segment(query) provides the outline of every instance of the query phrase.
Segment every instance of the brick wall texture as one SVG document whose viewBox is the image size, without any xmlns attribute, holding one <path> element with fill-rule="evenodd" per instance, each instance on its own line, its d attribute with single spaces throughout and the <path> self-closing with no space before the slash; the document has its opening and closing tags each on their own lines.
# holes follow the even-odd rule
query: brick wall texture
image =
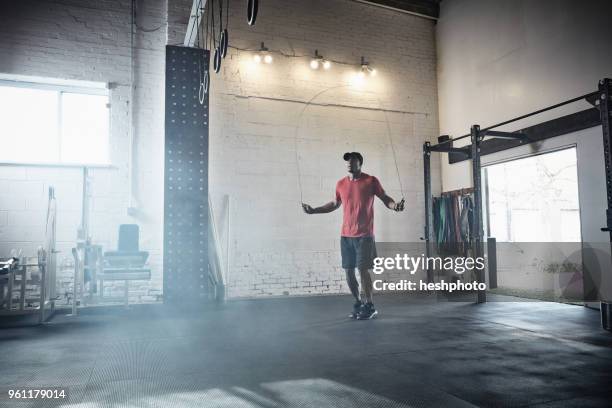
<svg viewBox="0 0 612 408">
<path fill-rule="evenodd" d="M 360 150 L 365 156 L 364 171 L 378 176 L 391 197 L 408 199 L 406 212 L 394 214 L 376 203 L 376 239 L 386 241 L 415 241 L 422 235 L 423 209 L 421 144 L 438 135 L 435 42 L 433 21 L 347 0 L 269 0 L 262 2 L 256 26 L 247 26 L 245 2 L 232 2 L 229 17 L 230 49 L 219 74 L 211 74 L 210 117 L 210 191 L 223 250 L 229 240 L 228 296 L 233 297 L 321 294 L 347 292 L 339 265 L 340 211 L 327 215 L 307 216 L 300 211 L 300 180 L 304 202 L 319 205 L 333 198 L 335 182 L 346 173 L 340 155 L 347 150 Z M 119 223 L 138 223 L 141 228 L 141 247 L 151 253 L 152 281 L 132 285 L 131 302 L 154 302 L 162 292 L 163 202 L 164 45 L 182 43 L 192 1 L 180 0 L 137 1 L 137 29 L 134 50 L 130 46 L 131 0 L 26 0 L 0 4 L 0 74 L 14 74 L 66 79 L 111 82 L 111 168 L 91 169 L 91 231 L 95 242 L 115 249 Z M 47 186 L 55 186 L 58 203 L 58 292 L 71 291 L 71 256 L 81 215 L 82 171 L 74 168 L 15 166 L 0 166 L 0 188 L 9 194 L 0 194 L 0 256 L 7 256 L 12 248 L 22 248 L 25 255 L 32 255 L 44 239 Z M 355 75 L 362 55 L 377 69 L 377 76 L 360 81 Z M 251 57 L 262 41 L 272 52 L 274 63 L 256 65 Z M 307 66 L 315 50 L 334 62 L 331 69 L 314 71 Z M 133 183 L 130 189 L 130 102 L 134 107 Z M 439 165 L 435 156 L 432 161 L 434 190 L 439 186 Z M 399 186 L 389 136 L 395 148 L 403 190 Z M 130 101 L 130 86 L 134 86 L 134 99 Z M 130 200 L 136 211 L 128 215 Z M 133 63 L 134 81 L 129 73 Z"/>
</svg>

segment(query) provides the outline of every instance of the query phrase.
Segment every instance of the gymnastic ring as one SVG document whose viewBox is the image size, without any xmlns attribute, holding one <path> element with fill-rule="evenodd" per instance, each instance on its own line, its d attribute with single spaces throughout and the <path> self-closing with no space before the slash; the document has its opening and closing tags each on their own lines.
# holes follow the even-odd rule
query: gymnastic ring
<svg viewBox="0 0 612 408">
<path fill-rule="evenodd" d="M 219 47 L 216 47 L 215 50 L 214 57 L 214 61 L 213 66 L 215 73 L 219 73 L 221 68 L 221 52 Z"/>
<path fill-rule="evenodd" d="M 227 29 L 224 29 L 221 35 L 220 47 L 221 49 L 221 55 L 223 59 L 225 58 L 227 54 L 228 45 L 229 37 Z"/>
<path fill-rule="evenodd" d="M 259 2 L 258 0 L 248 0 L 247 9 L 247 20 L 248 24 L 252 26 L 253 25 L 255 24 L 258 12 L 258 8 Z"/>
<path fill-rule="evenodd" d="M 210 85 L 210 77 L 209 72 L 207 69 L 205 72 L 203 81 L 200 84 L 198 98 L 201 105 L 203 105 L 205 100 L 205 96 L 208 94 Z"/>
<path fill-rule="evenodd" d="M 210 77 L 209 72 L 207 69 L 204 74 L 204 76 L 203 80 L 200 84 L 199 93 L 198 95 L 200 104 L 203 105 L 205 100 L 205 96 L 208 94 L 210 87 Z"/>
<path fill-rule="evenodd" d="M 201 82 L 199 86 L 198 97 L 199 102 L 202 106 L 204 102 L 205 91 L 206 92 L 204 88 L 204 82 Z"/>
</svg>

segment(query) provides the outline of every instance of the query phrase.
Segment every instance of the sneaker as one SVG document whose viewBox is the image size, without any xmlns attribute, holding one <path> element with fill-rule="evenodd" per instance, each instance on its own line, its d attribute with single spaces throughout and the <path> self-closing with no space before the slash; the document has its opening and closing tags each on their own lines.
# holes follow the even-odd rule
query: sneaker
<svg viewBox="0 0 612 408">
<path fill-rule="evenodd" d="M 373 303 L 366 303 L 361 310 L 357 316 L 357 320 L 369 320 L 374 318 L 377 316 L 378 312 L 374 307 Z"/>
<path fill-rule="evenodd" d="M 353 311 L 349 314 L 349 318 L 353 319 L 357 319 L 359 314 L 364 306 L 365 305 L 361 302 L 359 301 L 355 303 L 353 307 Z"/>
</svg>

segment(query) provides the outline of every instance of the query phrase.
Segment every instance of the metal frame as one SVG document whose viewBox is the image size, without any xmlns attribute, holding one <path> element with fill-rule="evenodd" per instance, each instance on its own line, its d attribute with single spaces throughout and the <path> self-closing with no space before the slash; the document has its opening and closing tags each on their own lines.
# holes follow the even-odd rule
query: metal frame
<svg viewBox="0 0 612 408">
<path fill-rule="evenodd" d="M 37 315 L 37 324 L 43 324 L 55 311 L 55 305 L 53 299 L 49 299 L 49 292 L 46 290 L 49 285 L 49 274 L 47 268 L 47 259 L 48 255 L 45 249 L 41 248 L 37 251 L 37 257 L 21 257 L 9 273 L 3 276 L 2 279 L 8 282 L 2 284 L 2 298 L 0 304 L 0 317 L 5 316 L 14 316 Z M 31 273 L 31 268 L 37 268 L 40 275 L 40 281 L 36 282 L 32 278 L 28 279 L 28 277 Z M 19 294 L 18 301 L 15 310 L 13 307 L 15 303 L 13 300 L 13 295 L 16 289 L 14 285 L 18 283 Z M 34 286 L 38 286 L 38 296 L 29 295 L 26 287 L 30 287 L 30 292 Z M 3 285 L 7 287 L 6 299 L 4 299 L 4 289 Z M 38 303 L 38 307 L 27 306 L 32 303 Z M 20 277 L 19 281 L 15 280 L 16 276 Z"/>
<path fill-rule="evenodd" d="M 515 133 L 489 130 L 492 128 L 482 129 L 476 124 L 471 127 L 469 135 L 465 135 L 458 138 L 444 140 L 435 145 L 425 142 L 423 146 L 424 171 L 425 210 L 426 216 L 424 234 L 426 256 L 430 257 L 431 249 L 432 209 L 431 180 L 431 170 L 430 157 L 432 152 L 459 154 L 472 161 L 473 190 L 475 204 L 474 213 L 475 231 L 473 242 L 474 257 L 484 257 L 484 246 L 483 241 L 484 237 L 483 224 L 481 167 L 481 145 L 485 137 L 490 137 L 516 140 L 523 144 L 528 141 L 527 135 L 521 132 Z M 467 146 L 459 148 L 453 146 L 453 141 L 470 137 L 471 143 Z M 476 279 L 478 283 L 486 283 L 485 273 L 484 269 L 477 269 Z M 486 303 L 486 291 L 477 291 L 477 303 Z M 428 282 L 433 281 L 433 271 L 428 268 L 427 273 Z"/>
<path fill-rule="evenodd" d="M 200 29 L 199 25 L 200 25 L 204 16 L 204 11 L 206 7 L 207 0 L 193 0 L 190 16 L 189 22 L 187 28 L 184 41 L 182 46 L 189 47 L 194 47 L 196 42 L 197 37 L 196 32 Z"/>
<path fill-rule="evenodd" d="M 557 136 L 568 132 L 567 128 L 562 130 L 560 125 L 568 125 L 570 132 L 584 128 L 585 124 L 602 125 L 606 179 L 607 198 L 606 225 L 601 231 L 609 232 L 612 244 L 612 145 L 611 127 L 612 103 L 612 81 L 608 78 L 599 81 L 598 90 L 497 124 L 482 129 L 476 124 L 471 127 L 470 133 L 456 138 L 445 139 L 434 145 L 426 141 L 423 146 L 424 170 L 425 214 L 424 238 L 426 246 L 426 256 L 430 256 L 432 214 L 431 175 L 430 157 L 432 152 L 450 153 L 463 156 L 459 161 L 471 159 L 475 201 L 474 216 L 475 223 L 474 252 L 475 257 L 483 256 L 483 219 L 482 198 L 481 167 L 482 146 L 485 137 L 492 137 L 496 139 L 504 139 L 508 144 L 503 147 L 497 146 L 497 151 L 514 147 L 533 142 L 542 138 L 533 138 L 534 129 L 550 123 L 555 123 L 553 135 Z M 599 110 L 600 122 L 595 123 L 591 110 L 584 111 L 525 129 L 518 132 L 506 132 L 491 130 L 500 127 L 580 100 L 586 100 L 596 106 Z M 453 142 L 470 137 L 471 144 L 460 148 L 453 147 Z M 486 302 L 486 292 L 478 290 L 477 303 Z M 480 284 L 485 282 L 484 270 L 477 270 L 477 279 Z M 582 118 L 577 128 L 572 120 L 566 119 L 574 116 Z M 432 271 L 427 271 L 428 280 L 432 279 Z M 602 301 L 602 322 L 604 306 Z"/>
<path fill-rule="evenodd" d="M 38 315 L 38 324 L 43 323 L 55 313 L 55 278 L 56 230 L 55 226 L 56 212 L 55 192 L 54 187 L 50 186 L 48 192 L 48 201 L 44 247 L 39 247 L 35 263 L 31 257 L 21 257 L 20 255 L 6 276 L 0 276 L 0 316 L 17 315 Z M 19 288 L 19 303 L 16 310 L 13 310 L 13 296 L 16 275 L 20 275 Z M 33 279 L 28 280 L 29 268 L 38 268 L 41 282 L 37 282 Z M 28 297 L 28 286 L 31 292 L 34 286 L 39 286 L 39 296 Z M 38 308 L 27 306 L 34 302 L 38 302 Z M 5 285 L 7 290 L 7 299 L 4 299 Z"/>
<path fill-rule="evenodd" d="M 606 180 L 607 211 L 606 212 L 606 226 L 601 230 L 609 232 L 610 239 L 612 243 L 612 158 L 611 151 L 612 143 L 610 131 L 610 118 L 612 106 L 610 99 L 612 94 L 611 89 L 611 79 L 605 79 L 600 81 L 598 89 L 599 97 L 595 103 L 599 106 L 602 129 L 604 153 L 604 160 Z"/>
<path fill-rule="evenodd" d="M 208 200 L 209 207 L 208 216 L 209 229 L 208 227 L 209 249 L 209 267 L 210 283 L 211 283 L 215 299 L 222 304 L 225 301 L 226 289 L 226 278 L 229 265 L 226 252 L 225 265 L 222 261 L 222 251 L 220 239 L 215 220 L 215 218 L 212 201 L 209 195 Z M 229 218 L 229 196 L 226 195 L 225 200 L 227 202 L 228 216 Z M 230 248 L 225 248 L 227 252 Z"/>
<path fill-rule="evenodd" d="M 430 241 L 432 225 L 432 218 L 431 216 L 433 203 L 431 189 L 431 166 L 430 162 L 431 152 L 431 146 L 430 142 L 425 142 L 423 146 L 424 176 L 425 213 L 424 242 L 425 240 L 425 254 L 428 260 L 431 253 L 430 245 Z M 433 282 L 433 271 L 429 268 L 427 268 L 427 282 L 429 283 Z"/>
<path fill-rule="evenodd" d="M 151 270 L 142 259 L 141 255 L 126 253 L 119 256 L 114 255 L 109 257 L 108 253 L 103 252 L 101 245 L 92 244 L 87 240 L 72 248 L 75 266 L 74 273 L 74 293 L 71 312 L 68 316 L 77 316 L 80 308 L 96 304 L 98 305 L 121 302 L 127 309 L 129 305 L 129 290 L 131 281 L 141 280 L 147 281 L 151 280 Z M 123 281 L 123 296 L 104 296 L 105 282 L 114 282 Z M 84 277 L 87 270 L 90 274 L 89 288 L 85 286 Z"/>
<path fill-rule="evenodd" d="M 520 132 L 525 135 L 529 143 L 537 142 L 569 133 L 597 126 L 601 123 L 600 114 L 598 108 L 592 108 L 564 116 L 521 129 Z M 481 157 L 487 155 L 517 147 L 526 144 L 522 140 L 518 140 L 513 138 L 495 138 L 483 141 L 481 145 Z M 449 165 L 469 159 L 470 158 L 452 154 L 448 158 Z"/>
<path fill-rule="evenodd" d="M 419 17 L 435 21 L 439 20 L 439 5 L 437 2 L 429 1 L 415 1 L 409 3 L 390 0 L 353 0 L 357 2 L 405 14 L 413 15 Z"/>
<path fill-rule="evenodd" d="M 481 166 L 480 153 L 480 144 L 487 132 L 481 130 L 479 125 L 473 125 L 471 128 L 471 146 L 472 168 L 472 173 L 474 193 L 474 214 L 475 212 L 474 223 L 473 246 L 474 258 L 484 258 L 483 242 L 482 201 Z M 485 283 L 484 269 L 478 267 L 476 271 L 478 283 Z M 486 292 L 479 290 L 477 293 L 477 303 L 482 303 L 486 302 Z"/>
<path fill-rule="evenodd" d="M 608 232 L 610 241 L 612 244 L 612 159 L 611 148 L 612 143 L 611 126 L 612 106 L 612 79 L 606 78 L 599 82 L 598 89 L 598 99 L 595 100 L 595 105 L 599 108 L 602 130 L 604 153 L 604 160 L 606 180 L 606 194 L 607 198 L 606 221 L 606 226 L 602 228 L 602 231 Z M 612 310 L 612 302 L 608 299 L 602 299 L 600 305 L 601 323 L 603 328 L 612 332 L 611 314 Z"/>
</svg>

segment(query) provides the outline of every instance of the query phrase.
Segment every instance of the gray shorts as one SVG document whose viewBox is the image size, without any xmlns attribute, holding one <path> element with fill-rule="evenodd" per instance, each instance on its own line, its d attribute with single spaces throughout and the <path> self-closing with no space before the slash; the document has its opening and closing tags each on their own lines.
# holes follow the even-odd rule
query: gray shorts
<svg viewBox="0 0 612 408">
<path fill-rule="evenodd" d="M 376 247 L 374 237 L 347 237 L 341 236 L 341 243 L 342 269 L 352 269 L 356 268 L 361 269 L 372 269 L 374 260 L 377 256 Z"/>
</svg>

